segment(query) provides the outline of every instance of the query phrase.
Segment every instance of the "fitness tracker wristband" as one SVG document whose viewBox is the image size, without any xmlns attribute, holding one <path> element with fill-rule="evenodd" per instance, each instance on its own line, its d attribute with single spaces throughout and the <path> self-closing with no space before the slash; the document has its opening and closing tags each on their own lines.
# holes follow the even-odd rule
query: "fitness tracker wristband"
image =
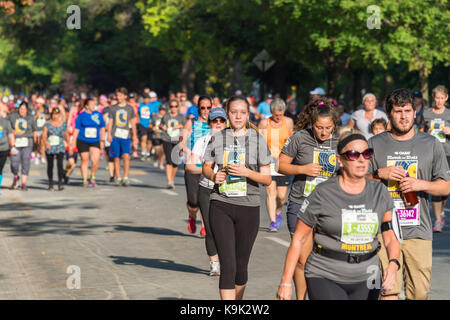
<svg viewBox="0 0 450 320">
<path fill-rule="evenodd" d="M 398 270 L 401 268 L 400 262 L 396 259 L 391 259 L 390 258 L 389 263 L 391 262 L 395 262 L 397 264 Z"/>
</svg>

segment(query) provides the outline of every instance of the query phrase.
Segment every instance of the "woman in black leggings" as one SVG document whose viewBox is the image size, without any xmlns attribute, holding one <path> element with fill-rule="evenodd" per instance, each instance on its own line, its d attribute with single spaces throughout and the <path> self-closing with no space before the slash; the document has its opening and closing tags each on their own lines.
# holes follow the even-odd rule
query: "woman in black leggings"
<svg viewBox="0 0 450 320">
<path fill-rule="evenodd" d="M 67 126 L 65 122 L 64 123 L 62 117 L 59 107 L 52 110 L 50 121 L 46 123 L 43 130 L 42 139 L 45 145 L 47 161 L 47 171 L 49 182 L 48 190 L 53 192 L 53 171 L 54 159 L 56 158 L 57 162 L 58 182 L 58 189 L 59 191 L 63 190 L 63 182 L 64 172 L 63 163 L 65 152 L 64 140 L 66 140 Z"/>
<path fill-rule="evenodd" d="M 248 264 L 252 248 L 259 229 L 259 212 L 260 200 L 259 183 L 268 186 L 271 182 L 270 168 L 271 158 L 269 149 L 263 137 L 249 125 L 249 105 L 246 99 L 242 97 L 231 97 L 227 104 L 227 116 L 231 127 L 212 135 L 204 156 L 203 175 L 215 183 L 210 199 L 210 222 L 212 232 L 219 255 L 221 272 L 219 283 L 220 295 L 223 300 L 242 300 L 248 277 Z M 218 172 L 214 172 L 214 165 L 218 165 Z"/>
<path fill-rule="evenodd" d="M 9 154 L 10 146 L 14 146 L 14 136 L 12 128 L 10 123 L 4 116 L 7 110 L 0 110 L 0 189 L 2 184 L 3 176 L 3 169 L 5 165 L 7 158 Z M 17 152 L 14 147 L 12 152 Z"/>
</svg>

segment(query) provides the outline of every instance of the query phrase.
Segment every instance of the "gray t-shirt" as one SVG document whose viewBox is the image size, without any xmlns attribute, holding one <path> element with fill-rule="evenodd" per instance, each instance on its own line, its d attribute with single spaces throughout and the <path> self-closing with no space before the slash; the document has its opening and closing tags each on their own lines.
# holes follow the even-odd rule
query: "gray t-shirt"
<svg viewBox="0 0 450 320">
<path fill-rule="evenodd" d="M 122 139 L 130 139 L 131 135 L 132 122 L 131 122 L 134 117 L 135 119 L 135 114 L 131 106 L 127 105 L 123 107 L 121 107 L 118 105 L 111 106 L 109 109 L 109 118 L 113 120 L 112 127 L 112 137 Z"/>
<path fill-rule="evenodd" d="M 213 161 L 217 166 L 219 170 L 232 163 L 245 163 L 246 167 L 251 170 L 259 172 L 261 166 L 271 165 L 271 153 L 263 136 L 252 129 L 248 129 L 245 135 L 237 137 L 232 136 L 231 129 L 225 129 L 213 135 L 210 140 L 204 154 L 204 162 Z M 211 200 L 217 200 L 228 203 L 237 205 L 254 207 L 260 205 L 260 192 L 258 183 L 244 177 L 236 177 L 227 175 L 226 181 L 220 185 L 215 185 L 211 196 Z"/>
<path fill-rule="evenodd" d="M 24 117 L 20 117 L 18 113 L 14 113 L 9 115 L 9 119 L 12 129 L 14 130 L 16 147 L 20 148 L 21 147 L 29 147 L 33 145 L 33 134 L 36 130 L 36 122 L 31 114 Z"/>
<path fill-rule="evenodd" d="M 435 181 L 439 179 L 449 180 L 448 166 L 444 150 L 442 145 L 437 139 L 430 135 L 416 130 L 414 137 L 406 141 L 399 141 L 394 139 L 389 132 L 384 132 L 373 137 L 368 141 L 369 147 L 374 149 L 374 154 L 370 160 L 369 173 L 373 173 L 377 169 L 384 168 L 391 166 L 402 166 L 409 176 L 428 181 Z M 402 194 L 399 188 L 398 182 L 381 180 L 387 187 L 396 208 L 404 239 L 417 239 L 432 240 L 432 226 L 429 208 L 428 194 L 424 192 L 416 192 L 420 203 L 413 208 L 405 208 L 402 199 Z"/>
<path fill-rule="evenodd" d="M 180 125 L 184 125 L 186 121 L 185 117 L 179 114 L 175 116 L 170 115 L 170 113 L 168 113 L 163 116 L 161 123 L 162 125 L 167 126 L 167 130 L 162 132 L 161 137 L 162 140 L 166 142 L 174 143 L 178 143 L 180 135 L 181 135 L 182 131 L 182 129 L 173 129 L 175 126 Z"/>
<path fill-rule="evenodd" d="M 357 255 L 370 253 L 377 249 L 379 243 L 377 238 L 385 213 L 393 209 L 393 203 L 386 188 L 383 184 L 367 179 L 365 189 L 359 194 L 349 194 L 342 189 L 339 182 L 339 176 L 335 176 L 317 186 L 310 196 L 304 202 L 297 217 L 309 226 L 314 228 L 314 242 L 326 249 L 338 252 Z M 366 281 L 372 274 L 370 266 L 378 267 L 379 262 L 377 254 L 362 263 L 351 264 L 347 262 L 311 253 L 305 265 L 305 277 L 310 278 L 316 277 L 325 278 L 340 283 L 358 283 Z"/>
<path fill-rule="evenodd" d="M 304 129 L 297 132 L 287 140 L 281 152 L 286 155 L 293 158 L 293 164 L 298 165 L 306 165 L 312 163 L 318 163 L 324 167 L 318 177 L 312 177 L 305 175 L 296 175 L 293 182 L 289 197 L 289 200 L 302 205 L 304 200 L 318 184 L 333 176 L 339 167 L 336 159 L 338 138 L 334 135 L 328 140 L 321 142 L 315 137 L 311 129 Z"/>
<path fill-rule="evenodd" d="M 426 109 L 423 114 L 423 118 L 425 129 L 425 131 L 434 136 L 443 144 L 446 156 L 450 156 L 450 135 L 445 135 L 443 131 L 443 127 L 450 127 L 450 109 L 446 108 L 442 114 L 437 114 L 432 111 L 432 109 Z"/>
<path fill-rule="evenodd" d="M 11 125 L 7 118 L 0 118 L 0 151 L 8 151 L 10 147 L 9 144 L 9 140 L 8 135 L 12 133 L 13 133 Z"/>
</svg>

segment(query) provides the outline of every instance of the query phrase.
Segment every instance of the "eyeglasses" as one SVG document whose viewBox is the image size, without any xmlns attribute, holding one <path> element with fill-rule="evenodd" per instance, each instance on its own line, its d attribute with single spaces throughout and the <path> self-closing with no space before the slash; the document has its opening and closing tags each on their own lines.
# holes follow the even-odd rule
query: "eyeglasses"
<svg viewBox="0 0 450 320">
<path fill-rule="evenodd" d="M 375 151 L 371 148 L 369 148 L 362 152 L 359 152 L 354 150 L 350 150 L 340 154 L 345 156 L 347 160 L 351 161 L 355 161 L 359 159 L 360 155 L 363 155 L 363 157 L 365 160 L 369 160 L 373 154 L 374 152 Z"/>
<path fill-rule="evenodd" d="M 200 110 L 207 110 L 205 109 L 210 110 L 212 109 L 212 106 L 206 107 L 202 107 L 204 106 L 200 107 Z"/>
<path fill-rule="evenodd" d="M 210 121 L 213 123 L 226 123 L 226 120 L 221 118 L 217 118 L 213 120 Z"/>
<path fill-rule="evenodd" d="M 178 108 L 178 105 L 170 105 L 170 108 Z"/>
</svg>

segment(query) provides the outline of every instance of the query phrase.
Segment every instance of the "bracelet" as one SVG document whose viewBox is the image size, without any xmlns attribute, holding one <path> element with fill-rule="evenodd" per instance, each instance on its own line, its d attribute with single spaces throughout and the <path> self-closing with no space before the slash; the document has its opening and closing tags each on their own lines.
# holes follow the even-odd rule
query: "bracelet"
<svg viewBox="0 0 450 320">
<path fill-rule="evenodd" d="M 292 284 L 284 283 L 282 283 L 278 286 L 292 286 Z"/>
</svg>

